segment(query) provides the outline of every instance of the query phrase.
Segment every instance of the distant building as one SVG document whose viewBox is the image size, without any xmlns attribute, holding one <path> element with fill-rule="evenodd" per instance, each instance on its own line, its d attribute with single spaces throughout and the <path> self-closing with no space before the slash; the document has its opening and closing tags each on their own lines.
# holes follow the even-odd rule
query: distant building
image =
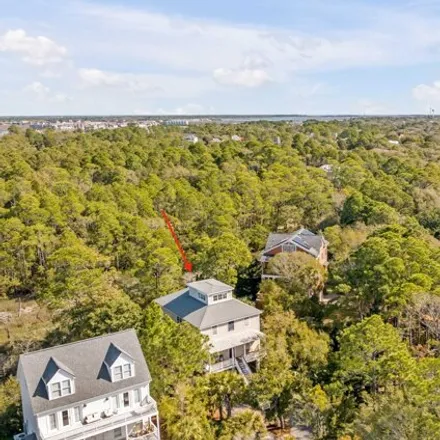
<svg viewBox="0 0 440 440">
<path fill-rule="evenodd" d="M 189 121 L 187 120 L 167 120 L 163 123 L 166 125 L 175 126 L 185 126 L 189 125 Z"/>
<path fill-rule="evenodd" d="M 21 390 L 24 426 L 24 433 L 13 436 L 15 440 L 160 440 L 157 404 L 151 397 L 149 387 L 151 376 L 134 329 L 82 341 L 58 346 L 21 355 L 19 361 L 17 376 Z"/>
<path fill-rule="evenodd" d="M 302 228 L 292 233 L 270 233 L 265 248 L 261 254 L 260 261 L 263 266 L 262 279 L 273 278 L 277 278 L 277 276 L 264 273 L 268 262 L 275 256 L 280 253 L 285 252 L 291 253 L 294 252 L 304 252 L 315 258 L 325 267 L 328 263 L 328 257 L 327 253 L 328 243 L 323 236 L 315 234 L 307 229 Z"/>
<path fill-rule="evenodd" d="M 281 140 L 280 136 L 276 136 L 273 141 L 275 145 L 281 145 Z"/>
<path fill-rule="evenodd" d="M 196 135 L 192 134 L 186 134 L 184 137 L 185 140 L 192 143 L 196 143 L 200 140 L 199 139 Z"/>
<path fill-rule="evenodd" d="M 217 138 L 213 138 L 211 142 L 214 143 L 221 143 L 221 139 Z"/>
<path fill-rule="evenodd" d="M 393 145 L 399 145 L 399 141 L 397 140 L 388 140 L 389 143 Z"/>
<path fill-rule="evenodd" d="M 242 138 L 240 136 L 236 135 L 232 135 L 231 138 L 233 141 L 237 141 L 238 142 L 242 141 Z"/>
<path fill-rule="evenodd" d="M 251 373 L 248 363 L 258 362 L 260 357 L 260 339 L 263 335 L 260 331 L 260 317 L 261 311 L 252 306 L 233 298 L 233 287 L 213 279 L 188 283 L 185 289 L 162 297 L 155 300 L 165 312 L 177 322 L 185 321 L 199 329 L 201 333 L 209 337 L 211 358 L 209 372 L 217 372 L 231 369 L 235 369 L 245 377 Z"/>
<path fill-rule="evenodd" d="M 0 130 L 0 137 L 2 137 L 8 134 L 8 130 Z"/>
<path fill-rule="evenodd" d="M 329 164 L 325 164 L 320 167 L 320 169 L 321 169 L 326 172 L 328 173 L 332 173 L 333 169 L 333 165 Z"/>
</svg>

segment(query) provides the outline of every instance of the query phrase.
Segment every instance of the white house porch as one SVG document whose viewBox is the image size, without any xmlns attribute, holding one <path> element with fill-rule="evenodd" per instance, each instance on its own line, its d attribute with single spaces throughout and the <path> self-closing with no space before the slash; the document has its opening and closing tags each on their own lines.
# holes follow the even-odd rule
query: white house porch
<svg viewBox="0 0 440 440">
<path fill-rule="evenodd" d="M 246 363 L 257 362 L 260 358 L 260 339 L 263 335 L 261 332 L 249 329 L 245 331 L 225 337 L 212 340 L 210 352 L 211 354 L 211 363 L 209 367 L 209 372 L 218 372 L 231 369 L 237 369 L 240 373 L 243 365 L 247 367 Z"/>
</svg>

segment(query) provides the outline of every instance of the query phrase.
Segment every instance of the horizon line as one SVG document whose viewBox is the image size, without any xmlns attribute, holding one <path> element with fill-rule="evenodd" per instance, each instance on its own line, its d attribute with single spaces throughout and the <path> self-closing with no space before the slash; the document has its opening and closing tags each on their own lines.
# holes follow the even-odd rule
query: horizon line
<svg viewBox="0 0 440 440">
<path fill-rule="evenodd" d="M 136 118 L 145 117 L 161 119 L 161 118 L 184 119 L 207 118 L 244 117 L 359 117 L 363 118 L 380 117 L 437 117 L 437 115 L 418 113 L 404 113 L 400 114 L 396 113 L 392 113 L 388 114 L 384 113 L 372 114 L 350 113 L 321 113 L 317 114 L 277 113 L 245 113 L 203 114 L 183 114 L 179 115 L 173 114 L 123 114 L 125 113 L 117 114 L 88 114 L 86 113 L 82 114 L 79 113 L 75 114 L 52 114 L 28 115 L 24 114 L 10 115 L 0 115 L 0 119 L 17 118 L 29 118 L 82 117 L 119 117 Z"/>
</svg>

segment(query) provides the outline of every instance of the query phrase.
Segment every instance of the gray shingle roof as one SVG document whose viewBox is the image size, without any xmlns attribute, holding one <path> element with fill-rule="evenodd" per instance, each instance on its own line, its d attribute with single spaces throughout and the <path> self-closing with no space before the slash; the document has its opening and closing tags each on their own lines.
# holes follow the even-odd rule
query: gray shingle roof
<svg viewBox="0 0 440 440">
<path fill-rule="evenodd" d="M 232 291 L 233 287 L 219 281 L 215 279 L 209 279 L 188 283 L 187 286 L 195 289 L 205 294 L 210 295 L 222 292 L 228 291 Z"/>
<path fill-rule="evenodd" d="M 116 345 L 112 343 L 111 343 L 108 349 L 104 360 L 106 364 L 110 367 L 111 367 L 121 354 L 124 354 L 130 358 L 132 358 L 132 356 L 131 355 L 127 353 Z"/>
<path fill-rule="evenodd" d="M 322 245 L 325 241 L 323 237 L 312 232 L 306 229 L 302 228 L 292 233 L 284 234 L 273 233 L 269 234 L 269 235 L 263 254 L 283 243 L 288 241 L 292 241 L 309 253 L 316 257 L 318 256 Z"/>
<path fill-rule="evenodd" d="M 138 339 L 134 330 L 128 330 L 118 333 L 110 334 L 73 343 L 58 346 L 21 355 L 19 361 L 31 399 L 31 404 L 35 414 L 41 413 L 105 395 L 115 393 L 123 389 L 132 387 L 151 381 L 151 376 L 140 346 Z M 48 400 L 44 383 L 42 377 L 52 358 L 57 360 L 72 372 L 75 376 L 75 394 L 52 400 Z M 135 366 L 135 376 L 127 379 L 112 383 L 109 378 L 104 361 L 112 343 L 119 347 L 133 359 Z"/>
<path fill-rule="evenodd" d="M 293 234 L 288 234 L 270 233 L 268 237 L 264 251 L 265 252 L 271 249 L 281 243 L 287 240 L 293 236 Z"/>
<path fill-rule="evenodd" d="M 189 295 L 189 289 L 187 288 L 177 292 L 161 297 L 154 301 L 170 312 L 200 329 L 205 329 L 231 321 L 259 315 L 261 311 L 234 298 L 230 300 L 220 302 L 215 304 L 207 305 Z"/>
<path fill-rule="evenodd" d="M 42 376 L 42 377 L 46 383 L 50 381 L 55 374 L 60 370 L 62 370 L 66 372 L 72 376 L 75 376 L 74 372 L 68 367 L 63 364 L 63 363 L 52 357 L 51 357 Z"/>
</svg>

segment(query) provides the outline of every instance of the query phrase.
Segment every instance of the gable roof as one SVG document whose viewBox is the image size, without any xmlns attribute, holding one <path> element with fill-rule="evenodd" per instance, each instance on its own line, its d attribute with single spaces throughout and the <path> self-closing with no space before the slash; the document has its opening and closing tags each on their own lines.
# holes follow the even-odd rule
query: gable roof
<svg viewBox="0 0 440 440">
<path fill-rule="evenodd" d="M 314 233 L 306 229 L 302 228 L 292 233 L 281 233 L 283 234 L 273 233 L 269 234 L 263 254 L 263 255 L 267 253 L 271 250 L 285 243 L 290 242 L 295 244 L 313 256 L 318 257 L 321 247 L 326 244 L 325 239 L 320 235 Z"/>
<path fill-rule="evenodd" d="M 226 284 L 215 279 L 209 279 L 188 283 L 187 286 L 205 294 L 210 295 L 227 291 L 232 291 L 233 287 Z"/>
<path fill-rule="evenodd" d="M 108 367 L 112 367 L 112 366 L 117 359 L 118 359 L 121 354 L 123 354 L 132 360 L 132 356 L 127 353 L 112 342 L 109 347 L 106 354 L 104 361 L 107 365 Z"/>
<path fill-rule="evenodd" d="M 231 321 L 259 315 L 262 312 L 256 308 L 234 298 L 229 300 L 207 305 L 190 296 L 188 288 L 182 290 L 156 299 L 155 302 L 168 311 L 202 330 Z"/>
<path fill-rule="evenodd" d="M 67 372 L 71 376 L 75 377 L 75 375 L 71 369 L 63 364 L 63 363 L 51 357 L 42 376 L 43 379 L 46 384 L 51 380 L 56 373 L 60 370 Z"/>
<path fill-rule="evenodd" d="M 101 396 L 116 393 L 123 389 L 130 388 L 151 381 L 151 376 L 135 332 L 131 329 L 117 333 L 109 334 L 94 338 L 41 350 L 20 355 L 19 363 L 24 381 L 21 386 L 26 386 L 30 396 L 30 401 L 34 414 L 41 413 L 95 398 Z M 75 373 L 75 394 L 52 400 L 48 400 L 47 392 L 43 376 L 49 365 L 55 361 L 58 366 L 62 363 L 63 369 L 68 368 Z M 104 361 L 112 343 L 115 347 L 119 347 L 132 358 L 135 365 L 135 376 L 116 382 L 111 382 Z"/>
</svg>

